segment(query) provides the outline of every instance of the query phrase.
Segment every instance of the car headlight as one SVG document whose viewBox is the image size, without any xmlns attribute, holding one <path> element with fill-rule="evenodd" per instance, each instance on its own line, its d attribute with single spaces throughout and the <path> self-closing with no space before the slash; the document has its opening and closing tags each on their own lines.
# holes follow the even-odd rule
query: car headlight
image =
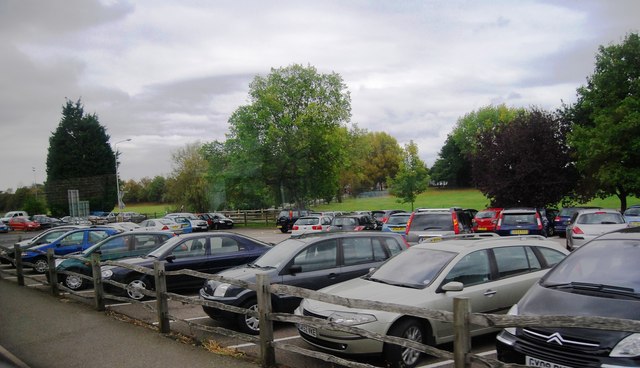
<svg viewBox="0 0 640 368">
<path fill-rule="evenodd" d="M 222 283 L 215 288 L 213 294 L 214 297 L 224 297 L 227 291 L 231 285 L 227 283 Z"/>
<path fill-rule="evenodd" d="M 328 317 L 328 321 L 348 326 L 358 325 L 367 323 L 377 321 L 376 316 L 369 314 L 355 313 L 347 312 L 334 312 Z"/>
<path fill-rule="evenodd" d="M 101 275 L 101 276 L 103 279 L 107 279 L 111 277 L 113 274 L 112 270 L 108 269 L 106 270 L 102 270 Z"/>
<path fill-rule="evenodd" d="M 508 315 L 517 316 L 518 314 L 518 308 L 517 304 L 514 304 L 510 309 L 507 314 Z M 513 335 L 516 335 L 516 327 L 509 327 L 504 329 L 507 332 Z"/>
<path fill-rule="evenodd" d="M 610 353 L 610 357 L 635 357 L 640 355 L 640 333 L 635 333 L 628 336 L 619 342 Z"/>
</svg>

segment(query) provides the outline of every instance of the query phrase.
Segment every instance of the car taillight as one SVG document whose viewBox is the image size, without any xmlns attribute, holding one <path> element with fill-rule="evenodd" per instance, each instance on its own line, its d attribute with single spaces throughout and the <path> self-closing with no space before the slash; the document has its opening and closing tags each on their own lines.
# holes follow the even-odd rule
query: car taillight
<svg viewBox="0 0 640 368">
<path fill-rule="evenodd" d="M 457 217 L 455 213 L 452 213 L 453 227 L 454 232 L 455 234 L 459 234 L 460 233 L 460 229 Z"/>
<path fill-rule="evenodd" d="M 293 225 L 292 230 L 298 230 L 299 228 L 299 226 L 297 225 Z"/>
<path fill-rule="evenodd" d="M 388 217 L 383 217 L 382 221 L 383 223 L 387 223 L 388 219 Z"/>
<path fill-rule="evenodd" d="M 500 230 L 502 221 L 502 217 L 503 218 L 501 214 L 496 225 L 496 230 Z"/>
<path fill-rule="evenodd" d="M 562 220 L 561 219 L 560 216 L 557 216 L 554 218 L 554 222 L 558 222 Z"/>
<path fill-rule="evenodd" d="M 536 213 L 536 218 L 538 230 L 542 230 L 543 228 L 543 227 L 540 216 L 537 214 Z"/>
<path fill-rule="evenodd" d="M 354 229 L 354 231 L 360 231 L 364 230 L 364 226 L 356 226 Z"/>
<path fill-rule="evenodd" d="M 410 229 L 413 219 L 415 215 L 415 212 L 413 212 L 410 217 L 406 225 L 405 232 L 405 234 L 409 234 Z"/>
<path fill-rule="evenodd" d="M 169 227 L 165 225 L 166 226 L 162 226 L 164 227 L 160 230 L 169 230 Z"/>
<path fill-rule="evenodd" d="M 312 230 L 322 230 L 322 226 L 320 225 L 313 225 L 312 228 Z"/>
<path fill-rule="evenodd" d="M 584 233 L 579 227 L 575 226 L 572 229 L 572 233 L 575 234 L 584 234 Z"/>
</svg>

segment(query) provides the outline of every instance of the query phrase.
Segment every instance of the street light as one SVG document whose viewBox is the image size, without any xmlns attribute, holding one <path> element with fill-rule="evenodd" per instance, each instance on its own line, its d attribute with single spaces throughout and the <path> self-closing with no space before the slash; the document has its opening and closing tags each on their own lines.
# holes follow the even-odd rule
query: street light
<svg viewBox="0 0 640 368">
<path fill-rule="evenodd" d="M 119 209 L 123 209 L 125 207 L 123 202 L 122 201 L 122 194 L 119 187 L 119 178 L 118 169 L 119 165 L 118 163 L 118 159 L 119 153 L 118 155 L 117 145 L 120 143 L 131 141 L 131 138 L 123 140 L 114 143 L 115 155 L 115 161 L 116 179 L 117 197 L 118 203 L 118 207 Z"/>
</svg>

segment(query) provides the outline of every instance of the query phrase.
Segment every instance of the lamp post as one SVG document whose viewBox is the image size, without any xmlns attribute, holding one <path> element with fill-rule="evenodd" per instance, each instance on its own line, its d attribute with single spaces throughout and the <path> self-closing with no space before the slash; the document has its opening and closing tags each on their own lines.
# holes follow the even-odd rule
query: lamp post
<svg viewBox="0 0 640 368">
<path fill-rule="evenodd" d="M 118 159 L 119 153 L 118 155 L 117 145 L 120 143 L 131 141 L 131 138 L 123 140 L 114 143 L 115 155 L 115 160 L 116 180 L 117 196 L 118 206 L 119 210 L 124 208 L 124 204 L 122 201 L 122 194 L 119 187 L 119 176 L 118 169 L 119 165 L 118 163 Z"/>
</svg>

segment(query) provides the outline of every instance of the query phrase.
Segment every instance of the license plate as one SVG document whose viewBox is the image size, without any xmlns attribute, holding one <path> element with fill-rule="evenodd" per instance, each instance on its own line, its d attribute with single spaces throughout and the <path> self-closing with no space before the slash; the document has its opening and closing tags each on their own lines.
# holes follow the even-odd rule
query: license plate
<svg viewBox="0 0 640 368">
<path fill-rule="evenodd" d="M 400 231 L 405 230 L 404 228 L 400 227 L 392 227 L 391 229 L 394 231 Z"/>
<path fill-rule="evenodd" d="M 478 231 L 485 231 L 489 229 L 485 227 L 478 227 Z"/>
<path fill-rule="evenodd" d="M 640 222 L 634 221 L 633 221 L 628 224 L 632 227 L 640 226 Z"/>
<path fill-rule="evenodd" d="M 304 333 L 313 337 L 317 337 L 317 329 L 311 326 L 299 324 L 297 327 L 298 327 L 299 331 L 303 332 Z"/>
<path fill-rule="evenodd" d="M 571 367 L 550 362 L 535 358 L 534 357 L 526 356 L 526 359 L 525 364 L 532 367 L 556 368 L 573 368 Z"/>
<path fill-rule="evenodd" d="M 525 235 L 529 234 L 529 230 L 513 230 L 512 229 L 511 234 L 516 235 Z"/>
<path fill-rule="evenodd" d="M 275 227 L 279 228 L 282 228 L 282 225 L 278 225 Z"/>
</svg>

